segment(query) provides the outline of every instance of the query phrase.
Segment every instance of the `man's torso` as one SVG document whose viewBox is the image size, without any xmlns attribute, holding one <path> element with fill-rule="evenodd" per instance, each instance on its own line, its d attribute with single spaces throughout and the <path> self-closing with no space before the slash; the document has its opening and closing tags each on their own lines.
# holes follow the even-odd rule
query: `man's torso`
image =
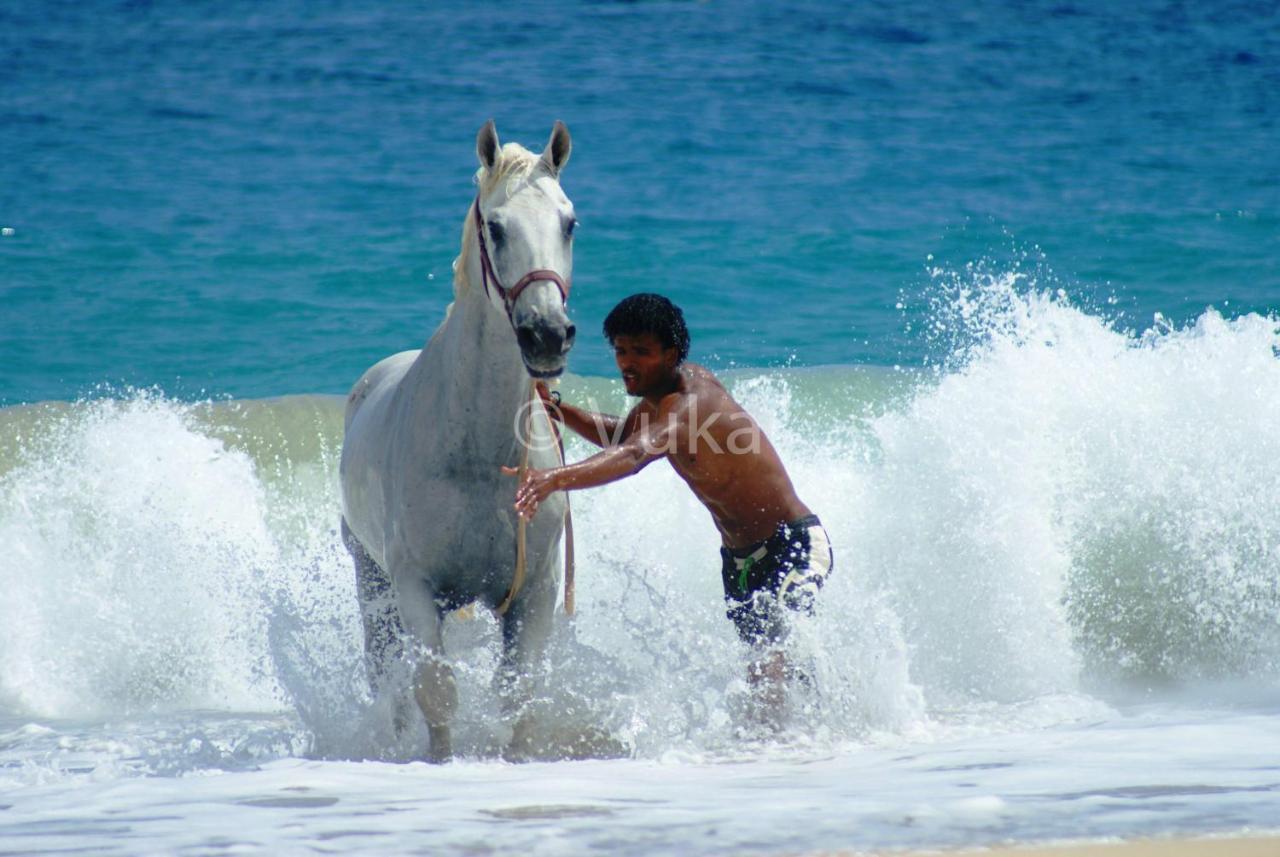
<svg viewBox="0 0 1280 857">
<path fill-rule="evenodd" d="M 727 547 L 735 547 L 753 543 L 768 537 L 779 524 L 811 513 L 798 498 L 779 455 L 753 418 L 736 402 L 712 373 L 692 363 L 680 368 L 680 384 L 676 390 L 655 405 L 643 400 L 627 417 L 626 435 L 638 430 L 644 421 L 673 427 L 662 448 L 672 465 L 711 513 Z"/>
</svg>

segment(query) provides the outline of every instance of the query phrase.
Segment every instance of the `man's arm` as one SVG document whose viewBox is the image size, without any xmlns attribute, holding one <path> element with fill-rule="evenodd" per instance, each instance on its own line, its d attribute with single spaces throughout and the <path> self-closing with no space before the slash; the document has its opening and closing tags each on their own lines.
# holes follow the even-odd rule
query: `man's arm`
<svg viewBox="0 0 1280 857">
<path fill-rule="evenodd" d="M 562 402 L 556 403 L 551 397 L 545 384 L 539 381 L 535 387 L 550 415 L 588 441 L 598 446 L 607 448 L 618 443 L 621 439 L 621 433 L 624 422 L 623 418 L 606 414 L 590 412 Z"/>
<path fill-rule="evenodd" d="M 523 483 L 517 489 L 515 506 L 521 517 L 532 518 L 539 504 L 555 491 L 568 491 L 601 486 L 638 472 L 653 461 L 664 456 L 674 448 L 674 437 L 681 424 L 676 414 L 668 416 L 664 408 L 653 423 L 643 418 L 621 443 L 606 447 L 603 451 L 575 464 L 546 470 L 527 469 Z M 503 467 L 503 472 L 514 476 L 518 471 L 514 468 Z"/>
</svg>

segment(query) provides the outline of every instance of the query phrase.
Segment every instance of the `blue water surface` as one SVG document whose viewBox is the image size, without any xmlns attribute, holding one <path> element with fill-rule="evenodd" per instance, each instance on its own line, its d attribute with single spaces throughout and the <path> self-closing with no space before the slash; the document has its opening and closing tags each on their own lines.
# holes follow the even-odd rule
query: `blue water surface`
<svg viewBox="0 0 1280 857">
<path fill-rule="evenodd" d="M 1060 288 L 1124 326 L 1147 327 L 1156 311 L 1182 322 L 1215 305 L 1227 315 L 1280 309 L 1280 6 L 1269 2 L 923 2 L 590 2 L 370 4 L 348 0 L 207 3 L 8 0 L 0 9 L 0 404 L 89 395 L 101 384 L 156 386 L 178 397 L 341 392 L 376 358 L 423 342 L 442 317 L 475 164 L 474 132 L 492 116 L 504 138 L 540 148 L 557 117 L 570 125 L 575 153 L 563 180 L 584 225 L 576 240 L 574 318 L 590 334 L 616 300 L 636 290 L 662 290 L 686 308 L 696 357 L 714 366 L 920 363 L 932 347 L 913 320 L 928 309 L 932 268 L 963 272 L 968 263 L 1028 273 L 1028 286 Z M 610 374 L 611 356 L 597 337 L 586 335 L 570 361 L 578 374 Z"/>
</svg>

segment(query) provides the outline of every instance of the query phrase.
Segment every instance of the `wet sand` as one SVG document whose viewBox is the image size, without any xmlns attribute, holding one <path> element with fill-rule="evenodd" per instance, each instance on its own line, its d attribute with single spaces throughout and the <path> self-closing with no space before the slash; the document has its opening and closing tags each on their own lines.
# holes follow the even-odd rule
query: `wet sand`
<svg viewBox="0 0 1280 857">
<path fill-rule="evenodd" d="M 1118 842 L 1092 841 L 1088 842 L 997 846 L 989 848 L 944 849 L 875 852 L 876 857 L 983 857 L 1280 857 L 1280 834 L 1254 835 L 1243 834 L 1193 838 L 1147 839 Z"/>
</svg>

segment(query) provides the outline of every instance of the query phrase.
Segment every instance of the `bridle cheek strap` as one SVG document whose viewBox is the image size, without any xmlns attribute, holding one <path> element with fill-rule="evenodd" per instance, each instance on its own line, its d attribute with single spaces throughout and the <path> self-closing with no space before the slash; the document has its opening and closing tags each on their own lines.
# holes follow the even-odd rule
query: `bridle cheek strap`
<svg viewBox="0 0 1280 857">
<path fill-rule="evenodd" d="M 524 289 L 535 282 L 548 281 L 554 283 L 560 292 L 563 301 L 567 303 L 569 292 L 569 284 L 555 271 L 548 269 L 537 269 L 529 272 L 509 289 L 502 286 L 494 268 L 487 247 L 483 219 L 481 214 L 479 196 L 474 205 L 476 230 L 479 243 L 482 278 L 487 295 L 491 285 L 502 298 L 509 319 L 514 324 L 512 317 L 514 304 Z"/>
</svg>

